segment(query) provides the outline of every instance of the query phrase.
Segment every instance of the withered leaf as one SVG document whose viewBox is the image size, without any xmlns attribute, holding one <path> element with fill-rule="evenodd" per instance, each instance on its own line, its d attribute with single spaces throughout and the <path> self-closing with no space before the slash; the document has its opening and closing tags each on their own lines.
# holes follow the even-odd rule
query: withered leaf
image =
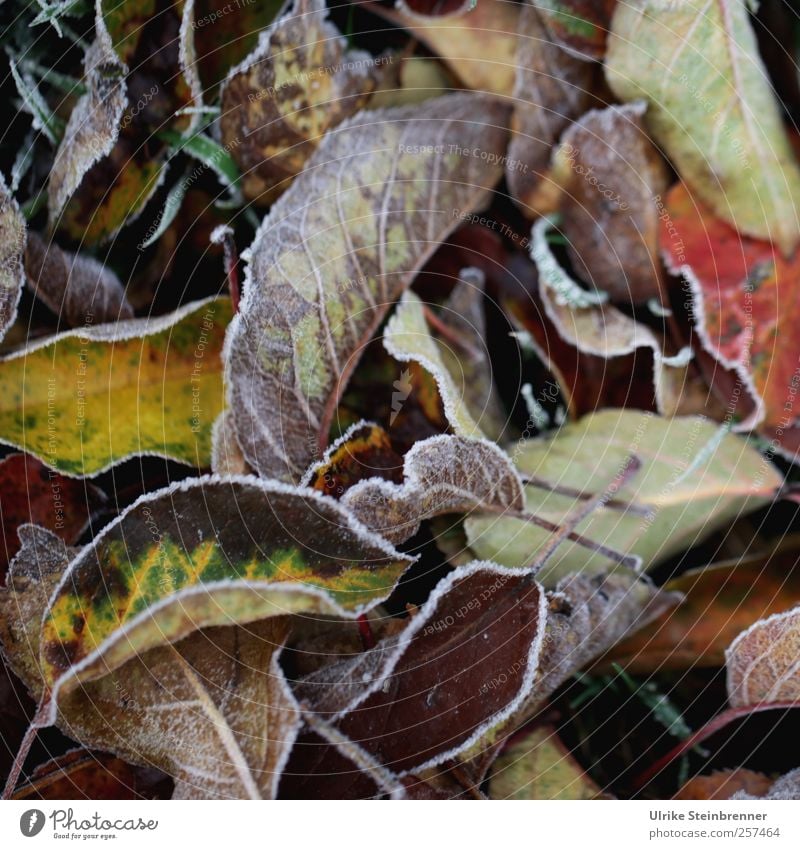
<svg viewBox="0 0 800 849">
<path fill-rule="evenodd" d="M 800 609 L 799 605 L 791 610 L 775 614 L 755 623 L 737 637 L 726 651 L 727 685 L 729 703 L 733 708 L 754 706 L 762 703 L 777 702 L 800 702 Z"/>
<path fill-rule="evenodd" d="M 739 790 L 730 798 L 733 800 L 756 800 L 760 799 L 779 800 L 796 800 L 800 799 L 800 768 L 793 770 L 777 779 L 765 793 L 758 794 L 746 789 Z"/>
<path fill-rule="evenodd" d="M 300 177 L 272 208 L 251 246 L 241 307 L 230 328 L 227 343 L 227 380 L 238 440 L 248 463 L 262 475 L 297 480 L 324 447 L 338 399 L 365 343 L 426 258 L 457 223 L 452 210 L 475 210 L 501 175 L 500 163 L 505 139 L 505 107 L 480 96 L 462 92 L 411 107 L 360 114 L 329 133 Z M 456 135 L 464 149 L 481 149 L 487 156 L 465 156 L 446 142 Z"/>
<path fill-rule="evenodd" d="M 315 492 L 248 477 L 221 478 L 212 476 L 185 481 L 142 497 L 110 524 L 71 562 L 52 597 L 41 625 L 41 658 L 44 683 L 51 692 L 48 710 L 51 717 L 58 699 L 78 685 L 105 675 L 144 651 L 177 640 L 199 628 L 223 624 L 244 624 L 273 616 L 306 611 L 353 618 L 386 598 L 412 559 L 395 551 L 385 540 L 366 531 L 342 505 Z"/>
<path fill-rule="evenodd" d="M 4 568 L 20 548 L 17 533 L 20 527 L 29 523 L 41 526 L 57 534 L 68 544 L 74 544 L 86 528 L 93 513 L 106 503 L 106 496 L 99 488 L 88 482 L 65 477 L 51 470 L 31 455 L 11 454 L 0 461 L 0 512 L 5 545 L 0 553 L 0 577 L 4 572 Z"/>
<path fill-rule="evenodd" d="M 242 189 L 246 198 L 267 205 L 286 189 L 291 179 L 300 172 L 327 132 L 360 109 L 375 86 L 377 64 L 365 51 L 346 49 L 346 42 L 328 16 L 325 0 L 295 0 L 293 8 L 261 34 L 257 47 L 238 67 L 233 69 L 223 86 L 220 124 L 225 148 L 231 152 L 242 174 Z"/>
<path fill-rule="evenodd" d="M 498 513 L 523 511 L 525 501 L 522 481 L 508 456 L 496 445 L 487 441 L 444 434 L 417 442 L 404 457 L 402 486 L 380 477 L 364 480 L 347 489 L 340 499 L 364 525 L 395 543 L 400 543 L 415 534 L 422 520 L 446 513 L 470 513 L 485 510 Z"/>
<path fill-rule="evenodd" d="M 24 265 L 23 261 L 26 238 L 26 223 L 17 203 L 0 173 L 0 340 L 16 317 L 18 304 L 24 282 Z"/>
<path fill-rule="evenodd" d="M 381 673 L 366 683 L 360 698 L 347 704 L 337 727 L 391 770 L 401 774 L 441 763 L 479 739 L 486 729 L 512 713 L 531 689 L 538 664 L 545 619 L 544 594 L 531 575 L 477 562 L 457 569 L 444 579 L 394 642 Z M 330 749 L 308 739 L 294 751 L 284 781 L 290 794 L 299 792 L 304 783 L 325 795 Z M 328 687 L 334 688 L 342 670 L 329 666 Z M 325 687 L 318 674 L 316 684 L 324 693 Z M 348 777 L 340 775 L 345 793 Z"/>
<path fill-rule="evenodd" d="M 551 39 L 568 51 L 581 58 L 588 60 L 602 60 L 605 54 L 607 38 L 611 19 L 617 0 L 538 0 L 537 7 Z"/>
<path fill-rule="evenodd" d="M 653 298 L 663 300 L 659 255 L 660 211 L 655 200 L 667 189 L 668 175 L 665 163 L 645 132 L 642 123 L 645 103 L 638 103 L 591 111 L 565 132 L 555 156 L 554 169 L 562 179 L 561 212 L 569 257 L 578 275 L 618 302 L 639 304 Z"/>
<path fill-rule="evenodd" d="M 693 800 L 730 799 L 736 793 L 742 791 L 748 794 L 752 794 L 751 798 L 760 797 L 770 789 L 773 783 L 765 774 L 742 768 L 716 770 L 708 775 L 695 776 L 686 783 L 673 798 L 677 800 Z"/>
<path fill-rule="evenodd" d="M 548 164 L 551 148 L 565 128 L 589 107 L 594 70 L 592 66 L 573 57 L 551 42 L 545 29 L 536 4 L 526 0 L 520 11 L 518 26 L 518 43 L 515 61 L 511 65 L 515 70 L 514 97 L 515 107 L 512 119 L 512 135 L 505 161 L 506 177 L 512 196 L 530 216 L 534 193 Z"/>
<path fill-rule="evenodd" d="M 605 68 L 610 87 L 623 102 L 646 98 L 648 105 L 645 121 L 649 131 L 670 158 L 683 179 L 715 213 L 743 233 L 776 242 L 787 255 L 800 239 L 800 223 L 795 200 L 800 194 L 800 171 L 783 126 L 779 107 L 760 56 L 748 11 L 748 0 L 721 0 L 713 5 L 700 0 L 666 3 L 662 0 L 641 0 L 618 3 L 614 12 Z"/>
<path fill-rule="evenodd" d="M 48 243 L 35 232 L 29 232 L 25 254 L 25 271 L 29 286 L 37 297 L 66 324 L 72 327 L 84 326 L 133 318 L 134 312 L 126 297 L 124 288 L 116 274 L 106 265 L 91 257 L 65 251 L 53 242 Z"/>
</svg>

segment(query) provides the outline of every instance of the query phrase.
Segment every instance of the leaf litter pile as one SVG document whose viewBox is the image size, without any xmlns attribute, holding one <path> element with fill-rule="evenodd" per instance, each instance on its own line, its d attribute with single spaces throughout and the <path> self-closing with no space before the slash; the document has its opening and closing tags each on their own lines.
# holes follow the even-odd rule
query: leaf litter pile
<svg viewBox="0 0 800 849">
<path fill-rule="evenodd" d="M 799 25 L 791 4 L 767 1 L 406 0 L 334 4 L 317 0 L 9 0 L 1 6 L 6 122 L 0 146 L 0 511 L 4 544 L 0 559 L 0 758 L 7 798 L 412 798 L 425 799 L 800 798 L 800 781 L 800 497 L 800 138 Z"/>
</svg>

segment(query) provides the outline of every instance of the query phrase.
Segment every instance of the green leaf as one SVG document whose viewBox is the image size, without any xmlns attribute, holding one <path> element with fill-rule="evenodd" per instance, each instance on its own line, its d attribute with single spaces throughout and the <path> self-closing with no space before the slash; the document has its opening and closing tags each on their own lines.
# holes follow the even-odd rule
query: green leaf
<svg viewBox="0 0 800 849">
<path fill-rule="evenodd" d="M 221 353 L 225 330 L 231 315 L 229 298 L 214 298 L 191 304 L 167 316 L 133 320 L 65 332 L 31 346 L 0 361 L 0 440 L 35 455 L 49 466 L 71 476 L 93 475 L 133 455 L 150 454 L 168 457 L 194 466 L 209 467 L 212 424 L 224 406 Z"/>
<path fill-rule="evenodd" d="M 783 126 L 779 107 L 760 56 L 745 0 L 720 0 L 714 4 L 699 0 L 666 3 L 662 0 L 639 0 L 633 3 L 618 3 L 612 21 L 605 72 L 612 91 L 625 102 L 645 98 L 649 105 L 645 118 L 648 129 L 669 156 L 683 179 L 718 215 L 744 233 L 776 242 L 787 255 L 800 239 L 800 221 L 794 199 L 800 197 L 800 172 Z"/>
<path fill-rule="evenodd" d="M 646 516 L 600 506 L 576 528 L 585 536 L 641 558 L 646 569 L 698 543 L 739 516 L 770 502 L 783 481 L 774 466 L 742 439 L 727 432 L 720 437 L 718 424 L 700 417 L 666 419 L 647 413 L 623 410 L 609 410 L 587 416 L 576 423 L 565 425 L 552 436 L 522 441 L 508 452 L 521 471 L 560 487 L 571 487 L 588 493 L 603 491 L 633 453 L 643 466 L 622 491 L 620 496 L 649 510 Z M 546 541 L 547 532 L 516 519 L 472 517 L 465 522 L 470 548 L 479 555 L 510 566 L 523 566 Z M 607 569 L 607 561 L 566 541 L 551 560 L 540 579 L 547 585 L 570 572 L 597 572 Z M 560 524 L 581 503 L 578 499 L 531 486 L 526 488 L 527 511 Z"/>
</svg>

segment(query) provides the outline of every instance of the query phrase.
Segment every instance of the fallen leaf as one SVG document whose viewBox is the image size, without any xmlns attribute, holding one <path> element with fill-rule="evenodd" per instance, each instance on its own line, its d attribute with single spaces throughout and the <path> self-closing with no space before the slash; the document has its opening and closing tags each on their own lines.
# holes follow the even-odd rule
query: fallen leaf
<svg viewBox="0 0 800 849">
<path fill-rule="evenodd" d="M 800 799 L 800 769 L 795 769 L 781 777 L 774 782 L 769 790 L 765 793 L 751 795 L 751 792 L 746 789 L 739 790 L 730 798 L 733 800 L 759 800 L 763 799 L 776 800 L 796 800 Z"/>
<path fill-rule="evenodd" d="M 533 217 L 534 199 L 548 165 L 552 146 L 567 126 L 590 107 L 594 73 L 593 66 L 574 58 L 550 41 L 537 5 L 526 0 L 520 9 L 518 28 L 518 44 L 515 59 L 509 65 L 515 72 L 513 95 L 515 106 L 512 118 L 512 136 L 504 163 L 507 180 L 511 194 L 528 217 Z"/>
<path fill-rule="evenodd" d="M 213 298 L 188 305 L 167 316 L 131 320 L 107 325 L 87 326 L 36 342 L 0 361 L 0 440 L 32 454 L 52 468 L 72 476 L 94 475 L 133 455 L 151 454 L 169 457 L 193 466 L 208 467 L 212 425 L 224 403 L 220 357 L 225 329 L 231 315 L 228 298 Z"/>
<path fill-rule="evenodd" d="M 383 336 L 384 347 L 393 358 L 401 363 L 418 362 L 434 379 L 449 423 L 454 433 L 466 437 L 480 438 L 486 436 L 480 425 L 482 409 L 477 403 L 468 404 L 467 398 L 470 381 L 475 388 L 475 376 L 458 367 L 462 359 L 481 358 L 484 354 L 479 348 L 474 354 L 469 350 L 458 355 L 452 349 L 453 343 L 430 332 L 425 313 L 425 305 L 413 291 L 406 291 L 386 326 Z M 456 338 L 460 343 L 468 345 L 472 340 L 460 333 Z M 491 383 L 478 384 L 478 393 Z"/>
<path fill-rule="evenodd" d="M 667 419 L 636 411 L 608 410 L 586 416 L 578 422 L 565 424 L 553 435 L 521 441 L 508 451 L 515 466 L 525 475 L 533 475 L 555 487 L 570 487 L 584 493 L 601 493 L 633 453 L 641 459 L 642 467 L 619 494 L 648 512 L 644 516 L 631 511 L 623 512 L 609 505 L 596 508 L 577 528 L 585 536 L 630 554 L 640 555 L 646 569 L 698 543 L 742 514 L 770 502 L 782 481 L 777 469 L 746 442 L 722 429 L 718 424 L 699 417 Z M 464 522 L 471 550 L 478 555 L 512 567 L 529 563 L 531 555 L 547 542 L 548 532 L 514 517 L 470 517 Z M 538 578 L 547 586 L 567 573 L 603 571 L 609 567 L 606 559 L 565 542 Z M 559 524 L 581 503 L 575 498 L 537 487 L 526 486 L 527 511 Z"/>
<path fill-rule="evenodd" d="M 493 799 L 535 799 L 539 800 L 566 799 L 578 800 L 593 799 L 600 795 L 600 790 L 586 774 L 558 737 L 555 727 L 544 725 L 524 734 L 505 748 L 494 763 L 489 782 L 489 796 Z"/>
<path fill-rule="evenodd" d="M 405 628 L 389 652 L 381 673 L 373 678 L 356 701 L 344 706 L 344 717 L 336 723 L 341 731 L 377 758 L 379 762 L 400 775 L 442 763 L 480 738 L 486 729 L 512 713 L 531 689 L 537 668 L 545 620 L 544 594 L 530 574 L 509 571 L 488 563 L 474 563 L 456 570 L 441 582 Z M 294 750 L 282 786 L 290 796 L 300 792 L 305 782 L 322 796 L 330 782 L 328 763 L 329 748 L 307 739 L 305 745 Z M 338 777 L 337 792 L 347 792 L 347 785 L 356 779 L 352 775 Z M 330 688 L 340 677 L 341 669 L 328 666 Z"/>
<path fill-rule="evenodd" d="M 800 238 L 800 222 L 793 198 L 800 196 L 800 171 L 784 130 L 779 107 L 757 49 L 746 0 L 723 0 L 713 5 L 697 0 L 666 4 L 660 0 L 641 0 L 635 3 L 618 3 L 614 12 L 605 68 L 607 80 L 614 93 L 624 102 L 643 98 L 649 103 L 645 121 L 656 142 L 663 148 L 688 186 L 721 217 L 742 233 L 776 242 L 787 255 Z"/>
<path fill-rule="evenodd" d="M 668 173 L 664 161 L 646 134 L 642 125 L 645 103 L 638 103 L 590 111 L 564 133 L 554 157 L 554 170 L 563 175 L 561 207 L 563 233 L 567 240 L 567 253 L 577 275 L 599 290 L 607 292 L 613 301 L 641 305 L 653 297 L 662 303 L 666 296 L 663 289 L 659 254 L 660 212 L 656 200 L 668 187 Z"/>
<path fill-rule="evenodd" d="M 23 261 L 26 238 L 26 223 L 17 203 L 0 173 L 0 339 L 4 337 L 7 330 L 16 318 L 18 304 L 24 282 L 24 266 Z"/>
<path fill-rule="evenodd" d="M 514 87 L 519 7 L 503 0 L 484 0 L 476 4 L 469 0 L 453 4 L 442 12 L 430 8 L 420 11 L 406 0 L 400 0 L 393 8 L 370 2 L 362 3 L 366 8 L 396 25 L 405 28 L 437 55 L 465 86 L 475 91 L 510 96 Z"/>
<path fill-rule="evenodd" d="M 116 800 L 165 798 L 164 793 L 170 782 L 163 773 L 156 769 L 137 767 L 106 753 L 89 751 L 84 748 L 75 749 L 36 768 L 29 781 L 15 792 L 13 799 L 34 799 L 58 801 L 75 800 Z"/>
<path fill-rule="evenodd" d="M 666 196 L 661 237 L 662 249 L 670 270 L 683 275 L 694 302 L 686 306 L 693 317 L 703 346 L 722 366 L 735 372 L 737 382 L 728 394 L 729 412 L 737 429 L 748 430 L 759 424 L 777 429 L 776 444 L 782 443 L 784 434 L 800 415 L 794 404 L 800 377 L 797 370 L 798 350 L 794 334 L 794 317 L 800 307 L 796 294 L 800 277 L 800 255 L 785 260 L 771 243 L 742 236 L 699 203 L 686 186 L 678 184 Z M 745 406 L 742 389 L 753 398 L 755 405 L 751 412 Z"/>
<path fill-rule="evenodd" d="M 302 169 L 327 132 L 360 109 L 375 86 L 377 61 L 365 51 L 346 49 L 346 42 L 328 16 L 324 0 L 295 0 L 293 7 L 260 36 L 258 46 L 229 75 L 222 88 L 220 125 L 225 148 L 230 150 L 242 174 L 242 188 L 246 199 L 268 205 L 288 187 L 289 183 Z"/>
<path fill-rule="evenodd" d="M 790 610 L 772 615 L 753 624 L 736 638 L 726 651 L 727 683 L 728 699 L 732 708 L 739 708 L 774 702 L 800 702 L 800 669 L 798 665 L 798 647 L 800 643 L 800 605 Z"/>
<path fill-rule="evenodd" d="M 560 46 L 580 58 L 588 60 L 600 60 L 604 58 L 612 14 L 617 4 L 617 0 L 561 0 L 538 0 L 537 7 L 551 39 Z"/>
<path fill-rule="evenodd" d="M 649 673 L 668 669 L 685 670 L 700 667 L 722 667 L 725 663 L 725 650 L 739 633 L 765 617 L 800 603 L 800 571 L 796 546 L 770 554 L 732 561 L 691 570 L 665 584 L 665 589 L 682 593 L 684 600 L 680 606 L 666 613 L 633 636 L 618 644 L 610 654 L 602 659 L 603 666 L 615 662 L 632 672 Z"/>
<path fill-rule="evenodd" d="M 134 656 L 166 642 L 174 642 L 194 630 L 221 624 L 244 624 L 280 614 L 307 612 L 353 618 L 386 598 L 413 559 L 399 553 L 378 536 L 368 533 L 340 504 L 313 491 L 251 478 L 210 477 L 193 478 L 142 497 L 99 533 L 72 562 L 52 597 L 42 624 L 40 652 L 45 683 L 51 689 L 53 706 L 63 693 L 113 670 Z"/>
<path fill-rule="evenodd" d="M 432 98 L 442 96 L 454 87 L 452 77 L 445 67 L 436 59 L 410 56 L 392 59 L 391 63 L 383 66 L 381 76 L 366 108 L 379 109 L 416 104 Z"/>
<path fill-rule="evenodd" d="M 452 211 L 477 209 L 501 175 L 499 162 L 451 151 L 443 140 L 456 133 L 466 149 L 479 148 L 499 161 L 503 148 L 505 107 L 475 95 L 462 93 L 395 110 L 362 113 L 329 133 L 302 174 L 272 208 L 260 228 L 250 250 L 243 299 L 228 333 L 226 378 L 238 439 L 248 463 L 263 476 L 298 479 L 325 445 L 337 402 L 364 345 L 431 251 L 457 224 Z M 312 206 L 306 205 L 310 190 L 316 199 Z"/>
<path fill-rule="evenodd" d="M 0 515 L 5 544 L 0 554 L 0 577 L 4 574 L 6 566 L 19 550 L 17 531 L 22 525 L 30 523 L 41 526 L 57 534 L 68 544 L 74 544 L 86 529 L 92 516 L 107 500 L 103 492 L 90 483 L 65 477 L 49 469 L 31 455 L 11 454 L 0 461 Z"/>
<path fill-rule="evenodd" d="M 607 293 L 581 287 L 559 264 L 546 239 L 553 219 L 545 217 L 536 222 L 532 232 L 531 253 L 539 273 L 539 293 L 548 317 L 562 338 L 581 352 L 605 360 L 628 356 L 643 348 L 652 352 L 653 396 L 656 408 L 665 415 L 699 413 L 705 411 L 707 394 L 690 382 L 689 368 L 693 353 L 688 346 L 669 356 L 665 351 L 666 343 L 647 325 L 631 317 L 609 303 Z"/>
<path fill-rule="evenodd" d="M 765 774 L 742 768 L 716 770 L 708 775 L 695 776 L 686 783 L 674 796 L 674 800 L 702 800 L 731 799 L 734 793 L 742 791 L 755 797 L 761 796 L 769 790 L 773 783 Z"/>
<path fill-rule="evenodd" d="M 449 435 L 440 435 L 416 443 L 404 457 L 402 486 L 378 476 L 360 481 L 345 491 L 340 500 L 365 526 L 395 543 L 403 542 L 415 534 L 423 520 L 447 513 L 469 513 L 487 511 L 497 513 L 523 511 L 525 499 L 521 479 L 507 455 L 496 445 L 486 440 Z"/>
<path fill-rule="evenodd" d="M 29 232 L 25 253 L 25 271 L 29 286 L 37 297 L 56 315 L 70 327 L 87 326 L 93 323 L 102 323 L 134 318 L 133 309 L 126 299 L 124 287 L 115 273 L 106 265 L 91 257 L 64 251 L 53 242 L 48 243 L 34 232 Z"/>
</svg>

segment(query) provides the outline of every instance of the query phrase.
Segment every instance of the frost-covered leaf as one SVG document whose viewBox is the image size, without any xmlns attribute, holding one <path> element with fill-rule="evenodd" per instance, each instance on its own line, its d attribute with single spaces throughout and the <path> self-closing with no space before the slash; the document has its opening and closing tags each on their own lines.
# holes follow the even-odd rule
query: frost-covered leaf
<svg viewBox="0 0 800 849">
<path fill-rule="evenodd" d="M 246 198 L 262 204 L 270 203 L 287 188 L 290 182 L 302 169 L 327 132 L 360 109 L 375 86 L 376 61 L 365 51 L 346 49 L 346 42 L 328 16 L 324 0 L 296 0 L 291 10 L 260 35 L 258 45 L 229 76 L 222 88 L 220 126 L 225 147 L 230 150 L 242 173 L 242 187 Z"/>
<path fill-rule="evenodd" d="M 777 779 L 765 793 L 751 795 L 747 790 L 739 790 L 730 798 L 734 800 L 800 800 L 800 768 L 793 770 Z"/>
<path fill-rule="evenodd" d="M 708 775 L 694 776 L 679 790 L 673 799 L 680 800 L 695 800 L 730 799 L 734 793 L 742 791 L 748 794 L 752 794 L 750 798 L 760 797 L 769 790 L 773 783 L 767 776 L 762 773 L 739 767 L 733 769 L 717 770 Z"/>
<path fill-rule="evenodd" d="M 505 748 L 493 765 L 489 785 L 489 796 L 493 799 L 536 799 L 540 800 L 561 799 L 593 799 L 600 795 L 600 790 L 586 774 L 559 738 L 554 726 L 544 725 L 525 733 Z"/>
<path fill-rule="evenodd" d="M 754 706 L 762 703 L 777 702 L 800 702 L 800 605 L 790 610 L 775 614 L 752 625 L 734 640 L 726 652 L 727 684 L 729 702 L 733 708 Z"/>
<path fill-rule="evenodd" d="M 634 452 L 641 460 L 641 470 L 620 490 L 620 496 L 648 510 L 647 515 L 599 506 L 576 529 L 593 540 L 641 557 L 646 569 L 701 542 L 706 536 L 744 513 L 769 503 L 783 481 L 776 468 L 744 440 L 725 431 L 718 424 L 699 417 L 665 418 L 635 411 L 609 410 L 590 415 L 573 424 L 565 424 L 552 435 L 520 442 L 510 454 L 518 470 L 553 484 L 588 493 L 601 493 Z M 514 517 L 471 517 L 465 522 L 470 548 L 478 555 L 511 566 L 523 566 L 547 540 L 548 532 Z M 565 542 L 540 577 L 546 584 L 568 573 L 606 569 L 607 561 Z M 579 499 L 528 485 L 526 489 L 527 511 L 560 524 L 579 504 Z"/>
<path fill-rule="evenodd" d="M 299 710 L 277 661 L 289 629 L 288 617 L 275 617 L 245 627 L 227 626 L 199 630 L 176 644 L 155 648 L 129 660 L 121 668 L 68 694 L 61 702 L 58 724 L 62 731 L 80 742 L 112 752 L 129 762 L 157 767 L 175 779 L 174 799 L 267 799 L 275 797 L 280 776 L 300 726 Z"/>
<path fill-rule="evenodd" d="M 589 60 L 602 60 L 605 54 L 606 44 L 612 14 L 618 0 L 537 0 L 536 5 L 551 39 L 565 49 L 577 56 Z"/>
<path fill-rule="evenodd" d="M 452 209 L 470 211 L 480 206 L 501 174 L 499 162 L 505 141 L 505 106 L 471 93 L 458 93 L 413 107 L 362 113 L 329 133 L 300 177 L 269 211 L 252 244 L 240 311 L 231 324 L 226 345 L 228 357 L 226 375 L 239 443 L 248 462 L 262 475 L 298 479 L 326 443 L 337 402 L 364 345 L 426 258 L 456 225 Z M 462 147 L 482 149 L 488 157 L 463 156 L 446 142 L 457 136 Z"/>
<path fill-rule="evenodd" d="M 800 309 L 800 256 L 787 259 L 769 242 L 742 236 L 699 202 L 685 185 L 679 184 L 672 188 L 666 198 L 661 244 L 670 271 L 683 274 L 694 298 L 694 314 L 698 333 L 705 349 L 724 367 L 733 370 L 755 403 L 753 412 L 738 403 L 739 389 L 728 395 L 737 428 L 750 429 L 756 425 L 777 429 L 776 444 L 783 443 L 783 434 L 800 416 L 794 401 L 798 383 L 797 364 L 800 351 L 795 330 Z"/>
<path fill-rule="evenodd" d="M 343 693 L 342 716 L 336 726 L 390 769 L 401 774 L 441 763 L 478 740 L 485 729 L 511 714 L 531 690 L 540 655 L 546 615 L 544 593 L 529 573 L 509 571 L 488 563 L 474 563 L 456 570 L 443 580 L 387 650 L 377 646 L 374 652 L 381 652 L 380 670 L 369 677 L 359 697 L 353 700 L 349 691 Z M 330 785 L 330 750 L 311 739 L 294 750 L 284 781 L 296 794 L 304 785 L 323 796 Z M 330 712 L 334 700 L 326 690 L 336 687 L 345 670 L 335 665 L 317 674 L 314 686 L 320 690 Z M 348 795 L 355 780 L 350 769 L 350 775 L 334 775 L 338 792 Z M 307 697 L 314 693 L 304 686 L 303 691 Z M 363 658 L 351 662 L 363 665 Z"/>
<path fill-rule="evenodd" d="M 515 4 L 497 0 L 483 0 L 477 3 L 465 0 L 443 14 L 435 10 L 417 11 L 403 0 L 391 7 L 370 2 L 365 4 L 370 10 L 394 24 L 405 28 L 424 44 L 445 63 L 465 86 L 476 91 L 511 96 L 514 87 L 519 9 Z"/>
<path fill-rule="evenodd" d="M 209 467 L 212 424 L 224 405 L 221 354 L 224 333 L 231 314 L 229 298 L 214 298 L 190 304 L 169 315 L 75 329 L 41 341 L 0 360 L 0 440 L 30 453 L 53 468 L 73 476 L 93 475 L 132 455 L 151 454 L 168 457 L 194 466 Z"/>
<path fill-rule="evenodd" d="M 509 65 L 515 72 L 513 95 L 515 107 L 512 119 L 512 135 L 505 161 L 506 177 L 512 197 L 521 205 L 524 212 L 530 213 L 534 193 L 538 188 L 549 161 L 551 148 L 565 128 L 589 108 L 594 70 L 592 66 L 573 57 L 551 42 L 535 3 L 526 0 L 520 10 L 518 26 L 518 44 L 514 61 Z"/>
<path fill-rule="evenodd" d="M 666 345 L 649 326 L 631 317 L 607 302 L 607 293 L 583 288 L 560 266 L 547 240 L 552 224 L 548 218 L 541 218 L 533 227 L 531 252 L 539 273 L 539 292 L 547 315 L 563 339 L 583 353 L 606 360 L 625 357 L 643 349 L 650 349 L 653 361 L 653 397 L 657 410 L 666 415 L 704 412 L 707 393 L 698 392 L 690 381 L 688 369 L 692 354 L 688 347 L 669 355 L 664 350 Z M 621 290 L 626 286 L 621 280 Z"/>
<path fill-rule="evenodd" d="M 12 454 L 0 460 L 0 512 L 5 545 L 0 553 L 0 576 L 4 571 L 4 567 L 18 550 L 17 530 L 23 525 L 32 523 L 53 531 L 68 544 L 74 544 L 86 528 L 93 513 L 106 503 L 106 495 L 99 489 L 90 483 L 65 477 L 49 469 L 34 457 L 23 454 Z"/>
<path fill-rule="evenodd" d="M 460 436 L 479 438 L 485 436 L 481 426 L 481 407 L 467 402 L 467 394 L 475 388 L 475 375 L 458 368 L 461 357 L 486 358 L 480 349 L 474 351 L 456 352 L 452 349 L 453 343 L 432 333 L 426 320 L 424 304 L 414 292 L 406 291 L 384 330 L 383 342 L 386 349 L 395 360 L 403 363 L 416 362 L 423 366 L 435 379 L 448 421 L 454 433 Z M 475 341 L 460 333 L 457 338 L 465 346 Z M 485 384 L 477 387 L 478 392 L 486 388 Z"/>
<path fill-rule="evenodd" d="M 76 327 L 134 318 L 133 309 L 126 299 L 124 288 L 116 274 L 106 265 L 91 257 L 65 251 L 53 242 L 47 243 L 41 236 L 31 231 L 28 236 L 25 254 L 25 271 L 29 286 L 37 297 L 68 326 Z"/>
<path fill-rule="evenodd" d="M 52 599 L 42 623 L 41 652 L 44 679 L 56 699 L 60 693 L 113 670 L 132 657 L 166 642 L 172 642 L 199 628 L 223 624 L 242 624 L 285 613 L 314 612 L 353 618 L 387 597 L 412 559 L 397 552 L 381 538 L 367 532 L 341 505 L 316 493 L 250 477 L 222 478 L 212 476 L 192 479 L 142 497 L 102 531 L 71 563 Z"/>
<path fill-rule="evenodd" d="M 668 172 L 663 159 L 641 126 L 645 103 L 640 103 L 591 111 L 565 132 L 554 158 L 554 169 L 563 175 L 561 204 L 562 226 L 571 263 L 579 276 L 621 303 L 643 304 L 651 298 L 662 299 L 661 267 L 659 254 L 660 210 L 656 202 L 668 185 Z"/>
<path fill-rule="evenodd" d="M 0 341 L 16 317 L 17 307 L 24 282 L 24 255 L 26 240 L 26 227 L 25 220 L 16 201 L 6 185 L 4 177 L 0 173 Z"/>
<path fill-rule="evenodd" d="M 214 423 L 212 431 L 211 452 L 211 469 L 213 473 L 223 475 L 244 475 L 252 472 L 243 456 L 236 437 L 231 411 L 227 409 L 221 412 Z"/>
<path fill-rule="evenodd" d="M 796 245 L 800 236 L 800 219 L 795 203 L 800 194 L 800 172 L 784 129 L 779 107 L 761 59 L 749 17 L 747 0 L 724 0 L 711 4 L 701 0 L 681 0 L 667 3 L 662 0 L 639 0 L 618 3 L 613 18 L 605 68 L 610 87 L 623 102 L 644 98 L 649 103 L 644 122 L 690 188 L 721 217 L 746 234 L 776 242 L 786 254 Z"/>
<path fill-rule="evenodd" d="M 345 491 L 340 499 L 366 526 L 396 543 L 402 542 L 415 534 L 422 520 L 447 513 L 471 513 L 486 510 L 495 513 L 523 511 L 525 501 L 521 479 L 507 455 L 494 444 L 487 441 L 451 435 L 440 435 L 416 443 L 404 457 L 402 485 L 379 477 L 361 481 Z"/>
</svg>

